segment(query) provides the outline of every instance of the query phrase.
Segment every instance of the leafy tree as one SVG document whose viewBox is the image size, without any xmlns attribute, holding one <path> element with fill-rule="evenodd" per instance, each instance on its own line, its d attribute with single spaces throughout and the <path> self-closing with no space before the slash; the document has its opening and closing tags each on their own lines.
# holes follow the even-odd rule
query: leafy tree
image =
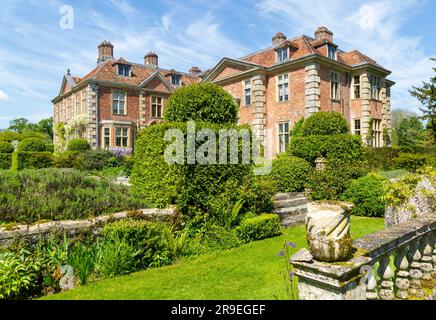
<svg viewBox="0 0 436 320">
<path fill-rule="evenodd" d="M 41 133 L 46 134 L 51 137 L 52 140 L 53 136 L 53 117 L 49 117 L 51 118 L 46 118 L 39 121 L 36 126 L 37 126 L 37 131 Z"/>
<path fill-rule="evenodd" d="M 10 121 L 8 130 L 20 133 L 22 133 L 29 130 L 33 130 L 35 127 L 35 125 L 29 122 L 27 119 L 23 118 L 20 118 Z"/>
<path fill-rule="evenodd" d="M 412 89 L 409 91 L 411 95 L 419 100 L 424 107 L 419 109 L 423 112 L 423 118 L 428 120 L 428 128 L 432 131 L 433 137 L 436 141 L 436 76 L 433 76 L 430 80 L 430 82 L 423 82 L 422 87 L 416 87 L 412 86 Z M 431 58 L 431 61 L 436 61 L 436 58 Z M 436 68 L 433 68 L 433 71 L 436 72 Z"/>
<path fill-rule="evenodd" d="M 425 130 L 423 125 L 421 121 L 418 117 L 410 117 L 402 119 L 398 126 L 397 131 L 397 136 L 398 142 L 397 140 L 399 146 L 410 146 L 414 145 L 419 144 L 425 140 Z"/>
</svg>

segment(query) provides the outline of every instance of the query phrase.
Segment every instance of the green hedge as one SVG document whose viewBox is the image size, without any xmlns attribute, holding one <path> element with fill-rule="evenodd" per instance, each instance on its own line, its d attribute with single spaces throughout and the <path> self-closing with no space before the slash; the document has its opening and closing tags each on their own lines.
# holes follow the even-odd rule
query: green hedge
<svg viewBox="0 0 436 320">
<path fill-rule="evenodd" d="M 417 170 L 426 166 L 427 164 L 428 156 L 426 155 L 420 154 L 400 153 L 398 157 L 398 158 L 393 159 L 393 164 L 395 169 L 404 169 L 412 172 L 416 172 Z"/>
<path fill-rule="evenodd" d="M 280 219 L 278 215 L 274 214 L 262 214 L 256 217 L 245 219 L 241 223 L 236 229 L 237 234 L 240 239 L 244 242 L 249 242 L 255 240 L 259 240 L 279 235 L 281 232 L 281 228 Z"/>
<path fill-rule="evenodd" d="M 340 113 L 336 112 L 318 112 L 308 117 L 301 126 L 301 130 L 302 136 L 323 135 L 332 135 L 348 133 L 349 131 L 348 125 L 346 119 Z"/>
<path fill-rule="evenodd" d="M 12 154 L 8 153 L 0 153 L 0 169 L 5 169 L 3 170 L 10 169 L 12 165 Z"/>
<path fill-rule="evenodd" d="M 293 156 L 305 159 L 307 161 L 313 164 L 317 157 L 324 157 L 331 161 L 343 163 L 363 160 L 363 150 L 361 137 L 357 135 L 345 134 L 337 134 L 335 135 L 315 135 L 304 137 L 292 137 L 289 146 L 289 153 Z"/>
<path fill-rule="evenodd" d="M 351 180 L 359 178 L 367 174 L 367 169 L 362 162 L 356 162 L 352 163 L 341 164 L 337 163 L 328 163 L 326 169 L 323 171 L 313 171 L 308 180 L 306 187 L 309 191 L 309 195 L 312 200 L 339 200 L 341 194 L 351 185 Z"/>
<path fill-rule="evenodd" d="M 115 241 L 120 239 L 124 240 L 138 252 L 136 259 L 137 263 L 136 268 L 143 269 L 152 266 L 160 266 L 164 264 L 170 263 L 172 258 L 165 241 L 166 232 L 170 232 L 165 225 L 166 224 L 137 220 L 123 220 L 105 226 L 102 233 L 103 238 L 107 241 Z"/>
<path fill-rule="evenodd" d="M 418 146 L 385 147 L 381 148 L 365 148 L 364 157 L 367 162 L 368 166 L 371 170 L 390 170 L 398 168 L 409 170 L 411 167 L 414 171 L 416 169 L 416 165 L 411 164 L 412 159 L 407 160 L 407 156 L 403 156 L 399 160 L 400 154 L 410 154 L 418 156 L 415 160 L 422 163 L 421 159 L 426 158 L 426 164 L 436 166 L 436 147 L 430 146 L 422 146 L 416 145 Z"/>
<path fill-rule="evenodd" d="M 304 191 L 305 184 L 308 176 L 310 173 L 312 168 L 310 164 L 305 160 L 300 158 L 290 156 L 286 154 L 280 154 L 277 158 L 273 160 L 271 172 L 269 176 L 276 181 L 277 185 L 278 192 L 299 192 Z"/>
<path fill-rule="evenodd" d="M 14 148 L 12 144 L 10 142 L 4 141 L 0 141 L 0 153 L 6 154 L 10 154 L 14 152 Z"/>
<path fill-rule="evenodd" d="M 270 206 L 272 195 L 275 191 L 274 184 L 257 181 L 252 172 L 253 164 L 207 164 L 203 165 L 197 164 L 179 164 L 169 165 L 165 162 L 164 155 L 167 146 L 172 143 L 164 140 L 165 133 L 170 129 L 178 129 L 186 133 L 186 123 L 167 123 L 143 129 L 140 133 L 135 147 L 134 164 L 131 179 L 132 185 L 132 191 L 136 196 L 142 198 L 151 207 L 163 207 L 174 204 L 179 206 L 186 220 L 192 219 L 196 220 L 217 219 L 220 223 L 227 224 L 224 220 L 231 219 L 232 212 L 238 211 L 235 216 L 248 211 L 264 212 L 263 206 Z M 214 124 L 197 124 L 197 131 L 207 127 L 216 133 L 225 127 Z M 247 129 L 251 136 L 250 128 L 228 125 L 227 129 Z M 239 153 L 243 145 L 239 140 Z M 242 198 L 243 204 L 237 204 Z"/>
<path fill-rule="evenodd" d="M 18 151 L 29 152 L 43 152 L 47 151 L 46 143 L 43 140 L 35 138 L 26 138 L 19 142 L 18 147 L 17 146 Z"/>
<path fill-rule="evenodd" d="M 371 174 L 352 181 L 350 185 L 342 195 L 341 200 L 352 202 L 355 206 L 353 210 L 353 214 L 358 216 L 379 217 L 384 217 L 386 202 L 382 199 L 384 192 L 384 183 L 388 180 L 380 175 Z"/>
<path fill-rule="evenodd" d="M 19 151 L 15 152 L 16 158 L 16 170 L 29 169 L 36 169 L 47 168 L 52 167 L 53 163 L 53 154 L 49 152 L 30 152 Z"/>
<path fill-rule="evenodd" d="M 60 169 L 50 168 L 48 169 L 11 171 L 0 171 L 0 221 L 32 223 L 41 219 L 56 220 L 73 220 L 124 211 L 145 208 L 144 203 L 139 199 L 135 198 L 129 194 L 129 188 L 111 183 L 105 179 L 93 177 L 79 171 L 71 169 Z"/>
<path fill-rule="evenodd" d="M 68 142 L 67 149 L 68 151 L 77 152 L 83 152 L 91 149 L 91 147 L 87 140 L 83 139 L 73 139 Z"/>
</svg>

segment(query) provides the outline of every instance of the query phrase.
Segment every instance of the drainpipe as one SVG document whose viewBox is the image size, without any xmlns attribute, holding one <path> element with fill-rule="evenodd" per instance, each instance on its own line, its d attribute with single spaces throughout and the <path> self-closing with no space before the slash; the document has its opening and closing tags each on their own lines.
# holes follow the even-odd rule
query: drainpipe
<svg viewBox="0 0 436 320">
<path fill-rule="evenodd" d="M 348 121 L 349 126 L 351 126 L 350 111 L 350 94 L 351 86 L 350 88 L 351 81 L 351 77 L 350 73 L 347 72 L 346 75 L 346 107 L 345 105 L 346 111 L 345 109 L 346 114 L 346 118 Z"/>
<path fill-rule="evenodd" d="M 96 149 L 100 148 L 99 147 L 99 88 L 100 87 L 96 86 Z"/>
</svg>

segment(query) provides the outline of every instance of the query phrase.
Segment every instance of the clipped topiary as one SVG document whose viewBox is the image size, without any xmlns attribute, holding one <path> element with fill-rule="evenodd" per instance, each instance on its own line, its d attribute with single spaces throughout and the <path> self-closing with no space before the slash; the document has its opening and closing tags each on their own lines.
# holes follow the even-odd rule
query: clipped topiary
<svg viewBox="0 0 436 320">
<path fill-rule="evenodd" d="M 83 152 L 91 149 L 91 147 L 86 139 L 73 139 L 69 141 L 67 146 L 67 150 L 73 152 Z"/>
<path fill-rule="evenodd" d="M 353 181 L 347 189 L 342 195 L 340 199 L 354 203 L 353 214 L 358 216 L 377 217 L 383 217 L 385 212 L 386 201 L 383 200 L 384 190 L 383 184 L 388 180 L 381 176 L 374 174 L 370 174 Z"/>
<path fill-rule="evenodd" d="M 290 156 L 286 154 L 280 154 L 277 158 L 273 160 L 272 166 L 272 170 L 270 174 L 271 178 L 275 180 L 277 184 L 278 192 L 299 192 L 304 191 L 305 184 L 308 176 L 310 173 L 312 168 L 308 161 L 297 157 Z"/>
<path fill-rule="evenodd" d="M 197 121 L 214 123 L 219 124 L 237 124 L 238 107 L 233 97 L 222 88 L 214 84 L 205 83 L 187 86 L 177 89 L 171 96 L 168 101 L 167 108 L 164 116 L 166 120 L 176 122 Z"/>
<path fill-rule="evenodd" d="M 337 112 L 318 112 L 308 117 L 301 126 L 301 130 L 302 136 L 321 135 L 327 135 L 348 133 L 349 131 L 348 125 L 345 118 L 341 114 Z"/>
<path fill-rule="evenodd" d="M 46 144 L 43 140 L 35 138 L 26 138 L 21 141 L 18 145 L 18 151 L 29 152 L 45 152 L 46 150 Z"/>
<path fill-rule="evenodd" d="M 9 154 L 14 152 L 14 148 L 11 143 L 10 143 L 6 141 L 0 141 L 0 155 L 1 153 L 5 154 Z"/>
</svg>

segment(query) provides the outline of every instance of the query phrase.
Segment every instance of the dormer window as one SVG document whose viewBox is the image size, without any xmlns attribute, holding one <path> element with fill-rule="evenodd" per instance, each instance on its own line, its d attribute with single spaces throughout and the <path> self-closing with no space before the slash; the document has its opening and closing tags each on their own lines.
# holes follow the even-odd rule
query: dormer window
<svg viewBox="0 0 436 320">
<path fill-rule="evenodd" d="M 181 84 L 181 79 L 180 75 L 175 74 L 171 75 L 171 77 L 172 85 L 176 86 L 180 86 Z"/>
<path fill-rule="evenodd" d="M 336 60 L 336 48 L 334 46 L 330 45 L 328 45 L 328 58 L 333 59 L 331 60 Z"/>
<path fill-rule="evenodd" d="M 283 48 L 281 48 L 277 49 L 277 63 L 280 63 L 285 61 L 288 60 L 288 52 L 289 48 L 287 47 Z"/>
<path fill-rule="evenodd" d="M 130 65 L 120 64 L 118 64 L 118 74 L 119 76 L 130 77 L 131 73 L 131 69 Z"/>
</svg>

